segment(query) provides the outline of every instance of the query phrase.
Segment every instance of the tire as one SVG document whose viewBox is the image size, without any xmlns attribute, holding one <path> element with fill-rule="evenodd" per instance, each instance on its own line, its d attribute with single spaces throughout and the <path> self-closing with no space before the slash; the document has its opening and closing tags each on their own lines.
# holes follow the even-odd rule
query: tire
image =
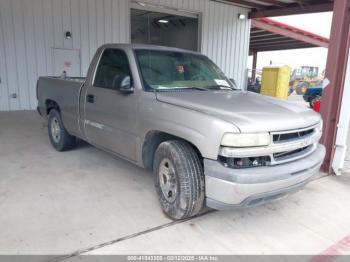
<svg viewBox="0 0 350 262">
<path fill-rule="evenodd" d="M 306 91 L 308 89 L 309 85 L 307 82 L 302 82 L 298 84 L 296 88 L 296 91 L 298 95 L 303 95 Z"/>
<path fill-rule="evenodd" d="M 186 142 L 177 140 L 171 140 L 160 144 L 156 151 L 153 164 L 154 178 L 155 185 L 162 210 L 169 218 L 176 220 L 183 219 L 197 215 L 202 209 L 204 205 L 204 193 L 205 187 L 203 169 L 201 162 L 197 154 L 191 145 Z"/>
<path fill-rule="evenodd" d="M 317 95 L 313 95 L 309 98 L 309 102 L 310 108 L 314 109 L 312 108 L 314 108 L 314 104 L 319 98 L 319 96 Z"/>
<path fill-rule="evenodd" d="M 68 133 L 63 124 L 60 114 L 56 109 L 52 109 L 49 113 L 48 124 L 48 132 L 50 141 L 53 147 L 58 151 L 66 151 L 71 149 L 75 147 L 76 145 L 76 138 Z"/>
</svg>

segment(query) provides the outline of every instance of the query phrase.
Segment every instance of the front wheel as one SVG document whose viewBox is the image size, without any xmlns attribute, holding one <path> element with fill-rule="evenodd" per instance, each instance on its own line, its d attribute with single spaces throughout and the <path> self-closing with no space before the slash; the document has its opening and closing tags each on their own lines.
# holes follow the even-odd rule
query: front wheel
<svg viewBox="0 0 350 262">
<path fill-rule="evenodd" d="M 60 114 L 56 109 L 52 109 L 49 113 L 48 122 L 48 132 L 51 144 L 58 151 L 65 151 L 73 148 L 76 144 L 76 138 L 68 133 L 63 124 Z"/>
<path fill-rule="evenodd" d="M 166 215 L 175 220 L 182 219 L 194 216 L 200 212 L 204 204 L 204 177 L 202 164 L 197 154 L 192 146 L 184 141 L 173 140 L 161 143 L 156 151 L 153 165 L 155 186 L 162 209 Z"/>
</svg>

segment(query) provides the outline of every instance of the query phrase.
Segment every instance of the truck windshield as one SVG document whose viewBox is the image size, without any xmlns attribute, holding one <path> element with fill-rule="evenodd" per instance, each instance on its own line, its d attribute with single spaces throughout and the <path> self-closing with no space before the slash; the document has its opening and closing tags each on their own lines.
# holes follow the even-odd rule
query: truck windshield
<svg viewBox="0 0 350 262">
<path fill-rule="evenodd" d="M 206 57 L 202 55 L 198 55 L 190 53 L 171 51 L 147 50 L 137 49 L 135 52 L 145 87 L 149 90 L 151 89 L 162 90 L 185 89 L 206 90 L 213 89 L 228 90 L 237 89 L 235 85 L 229 80 L 217 66 Z"/>
</svg>

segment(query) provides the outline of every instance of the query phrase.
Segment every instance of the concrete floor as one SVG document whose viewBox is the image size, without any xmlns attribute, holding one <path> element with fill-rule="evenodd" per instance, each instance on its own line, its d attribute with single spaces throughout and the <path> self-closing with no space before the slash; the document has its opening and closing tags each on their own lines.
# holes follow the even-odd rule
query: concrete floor
<svg viewBox="0 0 350 262">
<path fill-rule="evenodd" d="M 187 221 L 174 223 L 165 217 L 159 208 L 150 173 L 83 143 L 75 150 L 63 153 L 55 152 L 49 143 L 44 122 L 33 112 L 0 113 L 0 254 L 51 254 L 63 256 L 69 261 L 69 254 L 249 254 L 350 254 L 350 176 L 334 177 L 326 177 L 312 182 L 302 191 L 278 202 L 251 209 L 209 213 Z"/>
</svg>

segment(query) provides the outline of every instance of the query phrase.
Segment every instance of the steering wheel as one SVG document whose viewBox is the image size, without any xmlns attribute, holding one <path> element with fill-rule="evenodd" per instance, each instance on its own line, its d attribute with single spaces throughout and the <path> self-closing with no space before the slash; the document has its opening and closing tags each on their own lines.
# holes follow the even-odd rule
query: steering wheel
<svg viewBox="0 0 350 262">
<path fill-rule="evenodd" d="M 204 80 L 203 76 L 200 74 L 196 74 L 192 76 L 190 80 L 196 80 L 200 81 Z"/>
</svg>

